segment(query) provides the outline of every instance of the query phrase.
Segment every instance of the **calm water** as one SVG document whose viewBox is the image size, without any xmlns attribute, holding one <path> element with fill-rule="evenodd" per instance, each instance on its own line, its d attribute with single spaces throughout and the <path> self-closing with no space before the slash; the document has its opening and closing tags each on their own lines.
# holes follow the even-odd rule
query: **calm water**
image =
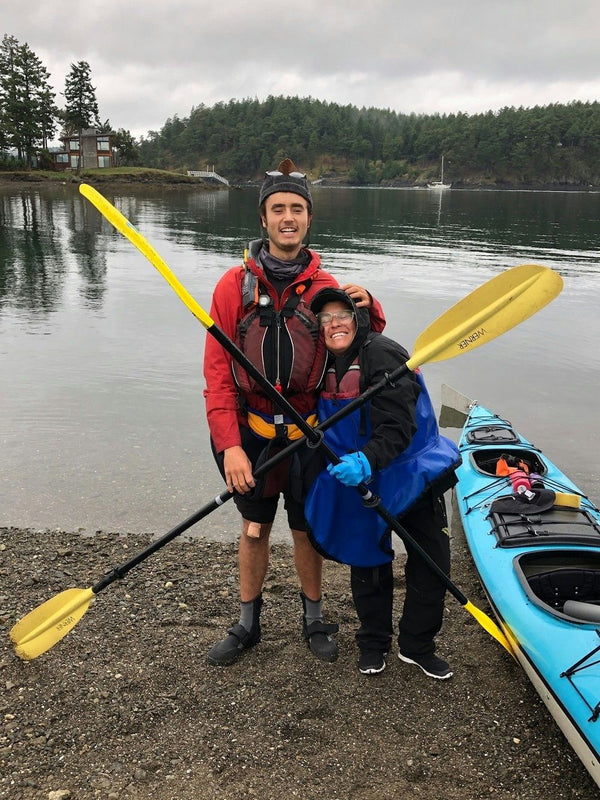
<svg viewBox="0 0 600 800">
<path fill-rule="evenodd" d="M 0 190 L 0 449 L 0 526 L 164 533 L 223 490 L 209 450 L 203 398 L 202 357 L 206 333 L 151 265 L 70 186 Z M 359 190 L 315 188 L 315 222 L 311 241 L 338 280 L 362 283 L 382 300 L 388 319 L 387 333 L 410 348 L 419 333 L 443 311 L 481 283 L 511 265 L 535 262 L 557 269 L 565 279 L 565 290 L 555 302 L 512 332 L 470 354 L 423 369 L 437 407 L 444 382 L 502 413 L 564 468 L 588 492 L 600 501 L 598 398 L 600 387 L 599 324 L 600 270 L 598 229 L 600 194 L 450 191 L 442 196 L 419 190 Z M 208 309 L 212 288 L 222 273 L 239 260 L 247 240 L 257 235 L 256 189 L 213 192 L 127 190 L 105 193 L 149 240 L 196 299 Z M 233 539 L 239 528 L 231 502 L 195 527 L 196 533 Z"/>
</svg>

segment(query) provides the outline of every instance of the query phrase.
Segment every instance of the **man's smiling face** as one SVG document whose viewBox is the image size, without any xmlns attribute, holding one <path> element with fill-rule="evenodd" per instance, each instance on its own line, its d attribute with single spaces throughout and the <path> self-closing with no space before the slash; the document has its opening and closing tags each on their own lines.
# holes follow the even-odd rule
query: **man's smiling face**
<svg viewBox="0 0 600 800">
<path fill-rule="evenodd" d="M 262 222 L 267 231 L 269 242 L 269 252 L 274 256 L 282 260 L 294 260 L 300 251 L 308 230 L 312 216 L 309 212 L 307 201 L 299 195 L 291 192 L 276 192 L 265 199 L 265 207 Z"/>
</svg>

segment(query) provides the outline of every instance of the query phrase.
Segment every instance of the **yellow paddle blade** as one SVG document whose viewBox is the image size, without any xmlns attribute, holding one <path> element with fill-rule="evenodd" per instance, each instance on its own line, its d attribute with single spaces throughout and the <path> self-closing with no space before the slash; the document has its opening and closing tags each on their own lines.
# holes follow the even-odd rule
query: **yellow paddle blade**
<svg viewBox="0 0 600 800">
<path fill-rule="evenodd" d="M 14 625 L 10 632 L 10 637 L 15 646 L 16 654 L 24 660 L 32 660 L 47 651 L 59 641 L 73 628 L 86 612 L 94 594 L 91 588 L 85 589 L 72 588 L 62 592 L 44 603 L 33 610 Z"/>
<path fill-rule="evenodd" d="M 449 359 L 476 348 L 503 334 L 531 316 L 554 299 L 562 291 L 563 281 L 559 274 L 546 267 L 530 264 L 511 268 L 491 279 L 453 306 L 419 335 L 414 347 L 414 354 L 406 365 L 412 370 L 425 363 Z"/>
<path fill-rule="evenodd" d="M 469 601 L 463 606 L 478 622 L 488 633 L 492 636 L 515 658 L 515 655 L 508 639 L 492 619 L 482 611 Z"/>
<path fill-rule="evenodd" d="M 179 281 L 167 265 L 146 239 L 140 234 L 124 215 L 120 212 L 99 192 L 89 185 L 82 183 L 79 187 L 80 193 L 94 205 L 100 213 L 146 257 L 169 284 L 178 296 L 205 328 L 209 328 L 215 323 L 212 319 L 190 294 L 187 290 Z"/>
</svg>

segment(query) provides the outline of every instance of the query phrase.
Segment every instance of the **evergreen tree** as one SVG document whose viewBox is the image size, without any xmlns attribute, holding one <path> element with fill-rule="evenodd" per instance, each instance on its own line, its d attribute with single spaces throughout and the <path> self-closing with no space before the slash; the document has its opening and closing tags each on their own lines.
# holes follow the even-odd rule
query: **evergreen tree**
<svg viewBox="0 0 600 800">
<path fill-rule="evenodd" d="M 25 43 L 22 48 L 21 55 L 22 83 L 22 105 L 21 126 L 20 130 L 22 145 L 28 165 L 32 164 L 32 159 L 38 147 L 46 148 L 48 139 L 53 135 L 55 128 L 54 120 L 56 111 L 54 100 L 54 93 L 48 83 L 50 75 L 38 58 Z"/>
<path fill-rule="evenodd" d="M 54 93 L 48 82 L 49 74 L 40 60 L 25 42 L 22 46 L 16 38 L 5 34 L 0 45 L 0 146 L 4 148 L 16 148 L 19 158 L 24 158 L 29 166 L 39 147 L 47 147 L 47 141 L 54 133 L 57 110 L 54 101 Z"/>
<path fill-rule="evenodd" d="M 38 111 L 42 137 L 42 146 L 45 150 L 48 145 L 48 141 L 52 139 L 56 131 L 58 115 L 58 110 L 55 101 L 55 94 L 50 86 L 42 90 L 39 95 L 39 107 Z"/>
<path fill-rule="evenodd" d="M 88 62 L 81 61 L 71 65 L 70 71 L 66 77 L 64 97 L 66 102 L 63 114 L 65 125 L 72 130 L 79 130 L 100 125 L 97 99 L 95 94 L 96 90 L 91 84 L 91 69 Z"/>
<path fill-rule="evenodd" d="M 13 146 L 16 129 L 15 120 L 18 115 L 18 58 L 19 42 L 15 37 L 5 34 L 0 45 L 0 146 L 2 150 L 6 150 Z"/>
<path fill-rule="evenodd" d="M 353 182 L 419 184 L 438 177 L 440 158 L 443 153 L 449 180 L 458 185 L 518 185 L 524 182 L 534 185 L 599 185 L 600 173 L 600 102 L 556 104 L 541 108 L 509 108 L 472 115 L 461 113 L 445 115 L 398 114 L 387 109 L 359 108 L 305 98 L 269 96 L 263 103 L 255 99 L 235 100 L 210 107 L 194 106 L 188 118 L 169 118 L 160 132 L 151 132 L 139 144 L 142 164 L 177 170 L 212 163 L 219 172 L 235 180 L 259 179 L 265 170 L 288 154 L 314 177 L 334 177 L 347 174 Z"/>
<path fill-rule="evenodd" d="M 65 81 L 65 90 L 64 95 L 66 103 L 62 115 L 66 135 L 77 132 L 79 137 L 79 155 L 77 159 L 77 174 L 81 168 L 82 136 L 83 130 L 94 126 L 100 128 L 98 105 L 94 87 L 91 82 L 91 69 L 89 63 L 85 61 L 80 61 L 72 65 Z"/>
<path fill-rule="evenodd" d="M 98 133 L 103 134 L 107 134 L 112 132 L 112 127 L 109 119 L 107 119 L 103 122 L 99 122 L 97 126 Z"/>
</svg>

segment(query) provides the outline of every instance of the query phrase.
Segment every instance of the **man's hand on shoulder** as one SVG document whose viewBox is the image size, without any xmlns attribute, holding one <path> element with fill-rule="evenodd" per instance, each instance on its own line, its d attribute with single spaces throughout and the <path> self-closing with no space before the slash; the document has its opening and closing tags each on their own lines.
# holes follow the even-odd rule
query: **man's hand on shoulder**
<svg viewBox="0 0 600 800">
<path fill-rule="evenodd" d="M 340 288 L 348 294 L 354 301 L 357 307 L 363 307 L 370 308 L 372 304 L 372 297 L 368 291 L 363 287 L 353 284 L 343 284 Z"/>
</svg>

